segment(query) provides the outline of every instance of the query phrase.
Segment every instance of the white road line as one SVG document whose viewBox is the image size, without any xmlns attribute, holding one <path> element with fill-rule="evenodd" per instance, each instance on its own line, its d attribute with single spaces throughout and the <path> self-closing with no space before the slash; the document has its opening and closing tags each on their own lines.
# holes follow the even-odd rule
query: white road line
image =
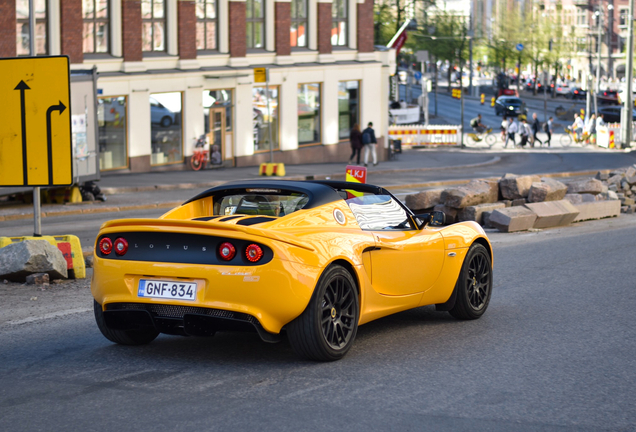
<svg viewBox="0 0 636 432">
<path fill-rule="evenodd" d="M 69 315 L 88 312 L 92 310 L 92 308 L 79 308 L 50 313 L 35 317 L 30 317 L 24 319 L 9 321 L 5 324 L 9 325 L 19 325 L 33 322 L 55 318 L 61 317 Z"/>
</svg>

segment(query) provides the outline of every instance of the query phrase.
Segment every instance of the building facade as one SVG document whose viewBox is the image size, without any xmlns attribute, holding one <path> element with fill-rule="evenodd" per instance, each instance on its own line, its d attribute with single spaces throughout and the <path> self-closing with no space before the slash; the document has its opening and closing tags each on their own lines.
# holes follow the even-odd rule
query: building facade
<svg viewBox="0 0 636 432">
<path fill-rule="evenodd" d="M 269 161 L 271 144 L 276 163 L 346 162 L 350 152 L 349 133 L 352 125 L 373 122 L 380 144 L 384 143 L 387 126 L 389 73 L 394 70 L 394 51 L 376 52 L 373 45 L 373 0 L 35 0 L 37 55 L 69 55 L 72 70 L 97 68 L 100 170 L 143 172 L 187 167 L 196 144 L 204 141 L 210 144 L 211 164 L 218 166 L 247 166 Z M 0 0 L 0 57 L 29 56 L 29 0 Z M 255 81 L 254 68 L 269 68 L 269 84 Z"/>
</svg>

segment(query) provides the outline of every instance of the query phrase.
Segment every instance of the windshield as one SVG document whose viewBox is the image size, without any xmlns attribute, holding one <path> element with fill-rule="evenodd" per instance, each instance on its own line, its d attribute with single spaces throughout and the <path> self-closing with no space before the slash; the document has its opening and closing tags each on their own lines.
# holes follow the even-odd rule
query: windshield
<svg viewBox="0 0 636 432">
<path fill-rule="evenodd" d="M 248 189 L 243 193 L 237 193 L 229 195 L 214 197 L 214 216 L 233 215 L 247 215 L 284 216 L 299 210 L 303 208 L 308 201 L 307 195 L 301 193 L 280 191 L 281 190 L 268 190 Z"/>
<path fill-rule="evenodd" d="M 506 99 L 502 102 L 509 104 L 521 104 L 521 100 L 519 99 Z"/>
</svg>

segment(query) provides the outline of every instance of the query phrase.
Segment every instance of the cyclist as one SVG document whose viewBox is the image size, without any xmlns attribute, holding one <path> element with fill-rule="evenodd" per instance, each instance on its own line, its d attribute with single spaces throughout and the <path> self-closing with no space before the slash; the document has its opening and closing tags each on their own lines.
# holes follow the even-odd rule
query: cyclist
<svg viewBox="0 0 636 432">
<path fill-rule="evenodd" d="M 480 133 L 484 132 L 487 128 L 482 122 L 481 124 L 481 114 L 479 114 L 474 118 L 470 121 L 470 125 L 476 133 Z"/>
<path fill-rule="evenodd" d="M 576 135 L 577 138 L 580 138 L 582 135 L 584 127 L 584 123 L 583 120 L 578 113 L 574 113 L 574 121 L 571 127 L 571 128 Z"/>
</svg>

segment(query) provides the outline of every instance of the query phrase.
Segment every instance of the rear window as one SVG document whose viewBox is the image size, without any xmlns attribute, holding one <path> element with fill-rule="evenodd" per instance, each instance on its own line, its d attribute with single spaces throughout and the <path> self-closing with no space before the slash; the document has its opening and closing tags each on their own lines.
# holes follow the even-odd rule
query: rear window
<svg viewBox="0 0 636 432">
<path fill-rule="evenodd" d="M 302 193 L 282 191 L 275 189 L 246 189 L 245 192 L 223 195 L 214 197 L 214 215 L 257 215 L 281 217 L 299 210 L 303 208 L 308 202 L 308 196 Z"/>
</svg>

